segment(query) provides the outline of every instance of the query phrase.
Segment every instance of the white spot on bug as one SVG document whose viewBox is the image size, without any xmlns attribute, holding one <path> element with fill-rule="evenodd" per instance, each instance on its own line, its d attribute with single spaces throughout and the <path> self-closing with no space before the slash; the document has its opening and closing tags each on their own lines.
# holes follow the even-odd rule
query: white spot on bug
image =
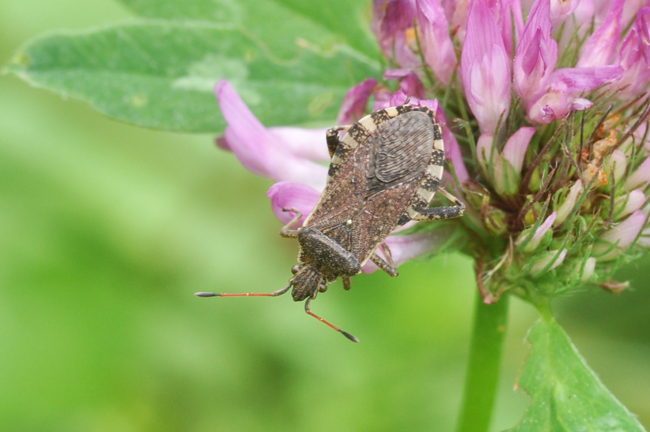
<svg viewBox="0 0 650 432">
<path fill-rule="evenodd" d="M 352 224 L 352 220 L 347 220 L 346 225 L 351 226 Z"/>
<path fill-rule="evenodd" d="M 348 149 L 353 150 L 360 146 L 359 145 L 360 143 L 354 139 L 351 135 L 347 134 L 346 134 L 341 141 L 345 146 Z"/>
<path fill-rule="evenodd" d="M 360 122 L 359 123 L 365 127 L 368 131 L 368 132 L 372 133 L 377 130 L 377 126 L 371 116 L 367 116 L 358 121 Z"/>
<path fill-rule="evenodd" d="M 443 166 L 436 165 L 432 165 L 430 164 L 427 168 L 426 173 L 430 175 L 432 177 L 437 179 L 441 179 L 443 174 L 444 170 Z"/>
<path fill-rule="evenodd" d="M 398 112 L 396 108 L 394 107 L 389 107 L 385 109 L 386 114 L 391 117 L 394 117 L 398 115 Z"/>
<path fill-rule="evenodd" d="M 433 192 L 429 191 L 422 187 L 419 187 L 416 192 L 417 195 L 421 197 L 428 202 L 431 202 L 435 193 L 436 192 Z"/>
</svg>

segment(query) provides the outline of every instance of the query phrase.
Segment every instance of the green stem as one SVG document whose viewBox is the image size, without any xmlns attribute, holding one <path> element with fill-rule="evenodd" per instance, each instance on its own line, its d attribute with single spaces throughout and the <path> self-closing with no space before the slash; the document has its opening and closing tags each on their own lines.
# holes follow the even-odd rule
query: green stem
<svg viewBox="0 0 650 432">
<path fill-rule="evenodd" d="M 501 359 L 507 324 L 509 296 L 505 294 L 497 303 L 486 305 L 477 290 L 477 297 L 469 359 L 464 395 L 457 432 L 487 432 L 490 425 L 498 385 Z"/>
</svg>

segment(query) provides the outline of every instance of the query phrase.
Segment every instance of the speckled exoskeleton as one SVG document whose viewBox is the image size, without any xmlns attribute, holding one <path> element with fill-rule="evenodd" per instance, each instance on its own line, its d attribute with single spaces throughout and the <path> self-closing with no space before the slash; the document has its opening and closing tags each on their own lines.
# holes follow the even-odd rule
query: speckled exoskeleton
<svg viewBox="0 0 650 432">
<path fill-rule="evenodd" d="M 376 111 L 353 124 L 328 129 L 326 139 L 331 159 L 327 184 L 316 206 L 300 228 L 294 228 L 303 216 L 298 212 L 289 208 L 296 216 L 280 230 L 283 237 L 298 238 L 300 249 L 297 265 L 292 268 L 293 275 L 287 287 L 272 293 L 262 294 L 243 293 L 237 294 L 196 293 L 201 296 L 278 296 L 293 288 L 292 296 L 295 301 L 306 300 L 305 311 L 357 343 L 358 339 L 310 311 L 310 302 L 331 283 L 340 277 L 346 290 L 350 288 L 350 278 L 360 273 L 363 265 L 369 260 L 393 277 L 399 275 L 384 240 L 397 227 L 409 221 L 428 221 L 446 219 L 461 216 L 464 210 L 464 204 L 440 187 L 445 157 L 441 127 L 435 120 L 434 113 L 426 107 L 415 107 L 407 104 Z M 438 190 L 455 205 L 429 208 L 430 203 Z M 384 252 L 386 260 L 375 252 L 379 246 Z M 340 132 L 346 132 L 343 138 L 339 138 Z"/>
</svg>

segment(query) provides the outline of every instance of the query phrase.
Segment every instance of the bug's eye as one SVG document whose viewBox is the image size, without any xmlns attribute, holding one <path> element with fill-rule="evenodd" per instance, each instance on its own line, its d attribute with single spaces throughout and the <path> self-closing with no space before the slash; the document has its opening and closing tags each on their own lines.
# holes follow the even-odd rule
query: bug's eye
<svg viewBox="0 0 650 432">
<path fill-rule="evenodd" d="M 291 269 L 292 274 L 297 274 L 300 269 L 300 266 L 298 265 L 294 265 Z"/>
</svg>

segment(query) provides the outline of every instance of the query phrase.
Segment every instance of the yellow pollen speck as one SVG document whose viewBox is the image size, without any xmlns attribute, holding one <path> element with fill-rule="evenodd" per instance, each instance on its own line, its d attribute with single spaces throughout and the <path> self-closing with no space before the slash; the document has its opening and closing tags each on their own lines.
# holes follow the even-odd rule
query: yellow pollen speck
<svg viewBox="0 0 650 432">
<path fill-rule="evenodd" d="M 417 40 L 416 36 L 415 29 L 414 27 L 411 27 L 406 30 L 406 43 L 411 50 L 416 51 L 417 51 Z"/>
<path fill-rule="evenodd" d="M 597 177 L 593 184 L 594 188 L 607 185 L 609 182 L 606 171 L 602 165 L 603 159 L 608 150 L 617 143 L 617 137 L 614 130 L 610 128 L 608 136 L 595 142 L 592 147 L 591 154 L 584 149 L 581 158 L 587 164 L 582 173 L 582 179 L 585 184 L 589 184 L 597 174 Z"/>
</svg>

